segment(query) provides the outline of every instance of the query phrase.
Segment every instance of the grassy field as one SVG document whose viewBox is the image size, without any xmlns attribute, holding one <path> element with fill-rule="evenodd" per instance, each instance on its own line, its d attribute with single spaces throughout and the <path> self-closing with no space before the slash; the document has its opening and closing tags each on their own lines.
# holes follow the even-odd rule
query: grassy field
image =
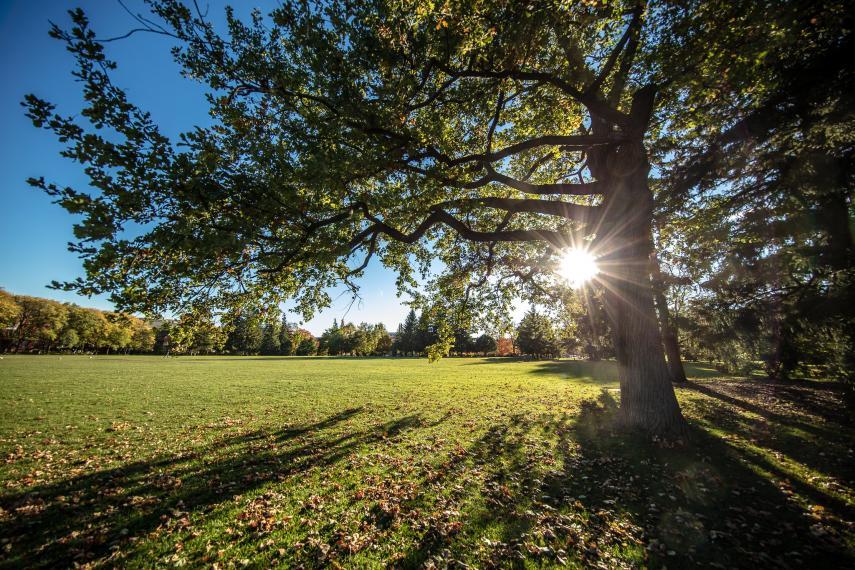
<svg viewBox="0 0 855 570">
<path fill-rule="evenodd" d="M 413 359 L 70 357 L 5 356 L 0 369 L 0 567 L 88 567 L 267 567 L 271 566 L 414 567 L 688 567 L 850 567 L 855 561 L 854 433 L 839 386 L 827 383 L 780 385 L 722 377 L 710 368 L 690 366 L 691 383 L 677 393 L 692 427 L 692 446 L 678 450 L 611 429 L 618 393 L 613 363 L 527 362 L 487 359 L 447 359 L 435 364 Z"/>
</svg>

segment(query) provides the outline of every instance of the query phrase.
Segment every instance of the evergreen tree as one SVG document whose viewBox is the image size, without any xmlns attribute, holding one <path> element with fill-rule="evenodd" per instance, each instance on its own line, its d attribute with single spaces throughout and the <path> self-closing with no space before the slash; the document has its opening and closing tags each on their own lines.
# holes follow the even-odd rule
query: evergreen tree
<svg viewBox="0 0 855 570">
<path fill-rule="evenodd" d="M 481 334 L 476 340 L 474 344 L 475 350 L 485 356 L 489 353 L 497 351 L 497 342 L 493 337 L 487 334 Z"/>
<path fill-rule="evenodd" d="M 455 333 L 454 343 L 452 351 L 458 354 L 462 354 L 469 353 L 475 350 L 472 337 L 468 330 L 458 329 Z"/>
<path fill-rule="evenodd" d="M 231 352 L 245 355 L 256 354 L 260 351 L 262 336 L 262 329 L 255 315 L 248 316 L 241 314 L 233 318 L 231 327 L 226 344 L 227 349 Z"/>
<path fill-rule="evenodd" d="M 552 322 L 545 316 L 538 313 L 532 308 L 523 318 L 518 328 L 517 343 L 518 348 L 521 353 L 541 358 L 545 356 L 555 356 L 559 354 L 560 349 Z"/>
<path fill-rule="evenodd" d="M 276 323 L 271 322 L 264 325 L 260 347 L 260 353 L 263 355 L 279 355 L 281 348 L 278 327 Z"/>
<path fill-rule="evenodd" d="M 287 318 L 284 314 L 279 329 L 278 337 L 279 345 L 279 354 L 286 356 L 290 356 L 294 354 L 296 348 L 292 341 L 292 337 L 294 326 L 287 322 Z"/>
<path fill-rule="evenodd" d="M 406 318 L 402 326 L 399 330 L 398 338 L 396 340 L 398 346 L 398 350 L 404 354 L 408 354 L 418 352 L 417 347 L 417 338 L 418 318 L 414 309 L 411 309 Z"/>
<path fill-rule="evenodd" d="M 414 337 L 413 351 L 419 354 L 423 354 L 427 352 L 427 348 L 438 340 L 438 336 L 426 310 L 419 316 Z"/>
</svg>

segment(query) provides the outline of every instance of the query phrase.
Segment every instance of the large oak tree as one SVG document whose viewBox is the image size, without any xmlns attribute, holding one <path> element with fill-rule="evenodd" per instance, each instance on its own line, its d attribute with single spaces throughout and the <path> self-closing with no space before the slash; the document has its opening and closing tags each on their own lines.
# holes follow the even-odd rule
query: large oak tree
<svg viewBox="0 0 855 570">
<path fill-rule="evenodd" d="M 699 60 L 656 59 L 657 46 L 667 37 L 679 46 L 682 36 L 666 37 L 674 17 L 690 23 L 694 2 L 677 10 L 636 1 L 590 2 L 421 1 L 285 2 L 267 17 L 257 12 L 246 22 L 228 13 L 227 29 L 221 34 L 197 8 L 169 0 L 151 2 L 151 16 L 136 16 L 141 30 L 176 38 L 175 56 L 188 76 L 208 85 L 212 126 L 193 128 L 173 142 L 110 81 L 111 63 L 82 11 L 72 12 L 73 28 L 51 30 L 74 53 L 86 100 L 84 125 L 33 95 L 26 99 L 29 117 L 68 144 L 65 155 L 85 165 L 93 191 L 69 188 L 41 179 L 32 180 L 72 212 L 84 214 L 74 249 L 84 257 L 87 277 L 65 286 L 86 294 L 109 292 L 119 308 L 156 312 L 192 308 L 256 310 L 295 297 L 306 314 L 330 301 L 323 289 L 343 282 L 352 288 L 373 257 L 399 272 L 401 289 L 413 288 L 417 271 L 440 259 L 443 269 L 429 287 L 442 302 L 433 316 L 446 321 L 436 350 L 447 349 L 457 328 L 474 315 L 499 316 L 520 295 L 534 294 L 548 284 L 563 250 L 582 247 L 596 253 L 619 367 L 622 421 L 660 435 L 683 435 L 685 427 L 671 384 L 651 286 L 654 198 L 648 184 L 650 141 L 664 129 L 661 119 L 651 128 L 657 109 L 657 94 L 674 86 L 675 78 L 696 73 Z M 710 32 L 701 28 L 686 34 L 696 41 Z"/>
</svg>

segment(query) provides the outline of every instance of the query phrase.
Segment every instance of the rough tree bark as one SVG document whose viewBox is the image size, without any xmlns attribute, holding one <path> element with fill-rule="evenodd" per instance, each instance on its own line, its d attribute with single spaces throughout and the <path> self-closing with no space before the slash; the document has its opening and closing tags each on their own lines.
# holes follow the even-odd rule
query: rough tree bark
<svg viewBox="0 0 855 570">
<path fill-rule="evenodd" d="M 649 264 L 652 247 L 653 199 L 647 180 L 649 168 L 643 137 L 653 106 L 655 91 L 652 87 L 637 91 L 632 104 L 633 137 L 631 141 L 612 145 L 589 156 L 589 167 L 596 178 L 605 182 L 608 188 L 602 208 L 603 214 L 597 239 L 605 253 L 602 259 L 602 277 L 606 290 L 606 308 L 613 325 L 613 339 L 618 364 L 621 393 L 620 420 L 628 428 L 641 430 L 670 439 L 684 439 L 687 434 L 687 426 L 677 401 L 665 357 L 662 338 L 656 313 Z M 595 122 L 595 130 L 603 127 Z"/>
</svg>

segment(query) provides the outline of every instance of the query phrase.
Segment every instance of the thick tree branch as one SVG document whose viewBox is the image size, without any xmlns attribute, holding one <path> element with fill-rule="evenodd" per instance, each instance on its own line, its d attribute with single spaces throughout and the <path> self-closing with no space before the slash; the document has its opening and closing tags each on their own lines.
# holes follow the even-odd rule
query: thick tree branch
<svg viewBox="0 0 855 570">
<path fill-rule="evenodd" d="M 559 146 L 569 149 L 586 150 L 592 147 L 619 143 L 627 141 L 627 137 L 616 135 L 544 135 L 513 144 L 494 152 L 478 153 L 456 157 L 451 157 L 432 147 L 428 147 L 407 157 L 409 161 L 422 160 L 426 158 L 431 158 L 448 166 L 460 166 L 464 164 L 473 162 L 484 163 L 497 162 L 525 151 L 545 146 Z"/>
<path fill-rule="evenodd" d="M 482 177 L 471 181 L 463 181 L 405 163 L 401 165 L 402 169 L 434 179 L 447 186 L 467 190 L 473 190 L 484 187 L 492 183 L 499 183 L 509 187 L 529 194 L 550 195 L 592 195 L 602 193 L 605 188 L 601 182 L 573 183 L 534 184 L 512 178 L 506 175 L 493 171 Z"/>
<path fill-rule="evenodd" d="M 366 255 L 361 265 L 349 271 L 347 275 L 350 276 L 358 273 L 366 268 L 370 261 L 376 251 L 378 232 L 372 233 L 369 241 L 368 250 Z"/>
<path fill-rule="evenodd" d="M 493 171 L 487 175 L 491 180 L 525 193 L 546 195 L 550 194 L 571 195 L 590 195 L 604 193 L 605 187 L 601 182 L 575 183 L 534 184 L 519 180 L 497 172 Z"/>
<path fill-rule="evenodd" d="M 495 241 L 512 242 L 522 242 L 541 241 L 549 243 L 557 248 L 567 247 L 568 241 L 565 235 L 560 232 L 549 230 L 511 230 L 481 231 L 473 229 L 443 209 L 436 209 L 415 229 L 409 233 L 405 233 L 370 214 L 366 207 L 363 211 L 366 218 L 373 223 L 363 234 L 368 231 L 381 233 L 396 241 L 408 244 L 414 243 L 420 239 L 433 227 L 440 224 L 446 224 L 465 240 L 486 243 Z"/>
<path fill-rule="evenodd" d="M 479 205 L 485 207 L 504 210 L 510 213 L 536 213 L 557 216 L 567 219 L 582 222 L 591 222 L 601 213 L 601 208 L 597 206 L 588 206 L 558 201 L 553 201 L 530 199 L 520 199 L 493 197 L 484 198 L 477 198 L 454 200 L 441 203 L 437 207 L 441 208 Z"/>
</svg>

